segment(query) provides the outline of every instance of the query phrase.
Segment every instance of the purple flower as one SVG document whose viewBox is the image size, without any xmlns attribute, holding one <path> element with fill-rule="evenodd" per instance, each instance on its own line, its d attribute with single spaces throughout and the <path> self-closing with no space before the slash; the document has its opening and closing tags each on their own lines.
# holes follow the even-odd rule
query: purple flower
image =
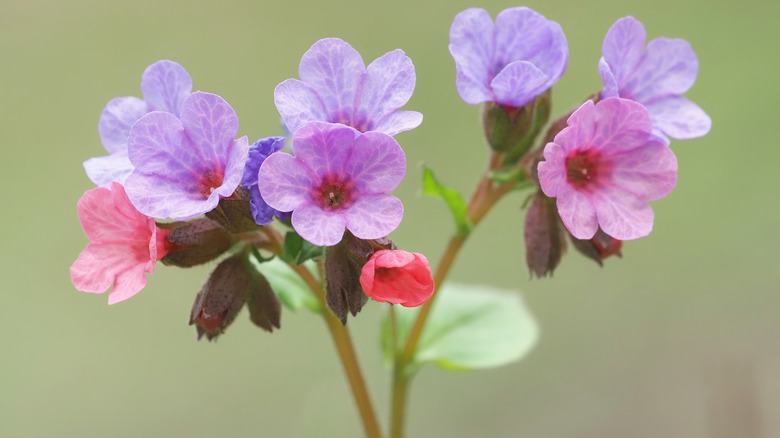
<svg viewBox="0 0 780 438">
<path fill-rule="evenodd" d="M 557 198 L 557 206 L 561 219 L 573 236 L 579 239 L 591 239 L 599 226 L 611 237 L 621 240 L 635 239 L 649 234 L 652 229 L 654 214 L 647 202 L 663 198 L 674 188 L 677 178 L 677 162 L 675 156 L 663 140 L 652 135 L 652 122 L 646 109 L 640 104 L 622 98 L 607 98 L 595 105 L 589 99 L 568 118 L 567 125 L 544 150 L 545 161 L 538 164 L 539 183 L 546 196 Z"/>
<path fill-rule="evenodd" d="M 277 86 L 274 93 L 275 103 L 288 129 L 293 133 L 308 122 L 319 121 L 345 124 L 361 132 L 376 131 L 391 135 L 416 128 L 422 121 L 422 114 L 415 111 L 397 111 L 411 98 L 416 82 L 414 65 L 401 49 L 387 53 L 374 61 L 366 68 L 360 54 L 346 42 L 335 37 L 317 41 L 302 57 L 299 68 L 300 80 L 288 79 Z"/>
<path fill-rule="evenodd" d="M 111 180 L 123 184 L 133 168 L 127 153 L 127 143 L 131 128 L 138 119 L 152 111 L 165 111 L 179 117 L 182 102 L 192 91 L 192 81 L 186 70 L 180 64 L 167 60 L 161 60 L 147 67 L 142 76 L 141 87 L 144 100 L 134 97 L 121 97 L 112 99 L 102 111 L 99 121 L 98 128 L 103 146 L 111 155 L 91 158 L 83 163 L 88 176 L 97 186 L 110 187 Z"/>
<path fill-rule="evenodd" d="M 295 132 L 293 138 L 294 156 L 284 153 L 275 153 L 266 159 L 259 171 L 259 188 L 265 201 L 273 208 L 285 212 L 292 211 L 292 226 L 303 238 L 318 246 L 335 245 L 341 240 L 345 227 L 360 239 L 374 239 L 385 237 L 399 225 L 403 215 L 403 205 L 399 199 L 387 194 L 399 185 L 405 175 L 406 165 L 404 152 L 393 138 L 380 132 L 361 133 L 354 129 L 343 125 L 320 122 L 310 122 Z"/>
<path fill-rule="evenodd" d="M 273 220 L 273 216 L 278 212 L 269 206 L 262 197 L 258 188 L 258 174 L 260 167 L 267 157 L 276 152 L 280 151 L 284 146 L 286 139 L 285 137 L 269 137 L 258 140 L 249 147 L 248 158 L 243 173 L 241 184 L 250 194 L 250 208 L 254 219 L 257 224 L 262 225 L 268 224 Z"/>
<path fill-rule="evenodd" d="M 681 95 L 690 89 L 695 82 L 698 70 L 698 60 L 689 43 L 681 39 L 658 38 L 651 41 L 645 50 L 646 33 L 643 25 L 633 17 L 627 16 L 616 21 L 608 31 L 604 40 L 602 50 L 602 57 L 599 62 L 599 69 L 605 89 L 601 93 L 602 98 L 613 97 L 620 97 L 633 100 L 644 105 L 650 113 L 656 135 L 684 139 L 699 137 L 708 133 L 711 126 L 711 119 L 701 108 Z"/>
<path fill-rule="evenodd" d="M 238 118 L 228 103 L 218 95 L 196 91 L 185 99 L 181 106 L 181 119 L 170 113 L 157 111 L 145 115 L 132 127 L 128 143 L 129 158 L 136 170 L 126 180 L 126 191 L 134 206 L 143 214 L 156 218 L 170 218 L 184 220 L 203 214 L 215 208 L 220 198 L 231 196 L 240 182 L 248 153 L 248 142 L 246 137 L 234 139 L 238 132 Z"/>
<path fill-rule="evenodd" d="M 475 104 L 491 101 L 503 106 L 519 107 L 525 105 L 550 88 L 562 75 L 566 68 L 568 56 L 567 42 L 560 25 L 524 6 L 504 10 L 498 14 L 494 25 L 488 12 L 484 9 L 474 8 L 464 10 L 455 17 L 451 27 L 449 49 L 456 63 L 457 77 L 456 83 L 459 94 L 466 103 Z"/>
</svg>

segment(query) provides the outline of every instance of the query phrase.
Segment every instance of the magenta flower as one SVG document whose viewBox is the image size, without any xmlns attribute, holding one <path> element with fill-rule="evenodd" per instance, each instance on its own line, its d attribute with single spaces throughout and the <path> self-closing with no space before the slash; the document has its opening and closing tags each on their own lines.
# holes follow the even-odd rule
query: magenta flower
<svg viewBox="0 0 780 438">
<path fill-rule="evenodd" d="M 517 7 L 504 10 L 498 14 L 494 25 L 488 12 L 483 9 L 473 8 L 462 11 L 455 18 L 451 26 L 449 50 L 455 60 L 457 73 L 456 86 L 461 97 L 466 103 L 475 104 L 491 101 L 503 106 L 519 107 L 525 105 L 550 88 L 562 75 L 566 68 L 568 57 L 567 41 L 559 24 L 526 7 Z"/>
<path fill-rule="evenodd" d="M 681 39 L 658 38 L 651 41 L 645 50 L 646 33 L 643 25 L 633 17 L 627 16 L 616 21 L 608 31 L 604 40 L 602 50 L 602 57 L 599 62 L 599 69 L 605 89 L 601 93 L 602 98 L 613 97 L 620 97 L 633 100 L 644 105 L 650 114 L 656 134 L 660 136 L 667 136 L 677 139 L 688 139 L 702 136 L 708 133 L 711 127 L 711 119 L 701 108 L 681 95 L 690 89 L 696 80 L 698 69 L 698 60 L 689 43 Z"/>
<path fill-rule="evenodd" d="M 127 153 L 127 143 L 131 128 L 142 116 L 152 111 L 165 111 L 179 117 L 181 104 L 192 90 L 192 81 L 186 70 L 180 64 L 167 60 L 161 60 L 147 67 L 142 76 L 141 87 L 144 100 L 134 97 L 121 97 L 112 99 L 102 111 L 99 121 L 98 128 L 103 146 L 111 155 L 91 158 L 83 163 L 88 176 L 97 186 L 108 187 L 113 180 L 123 184 L 133 168 Z"/>
<path fill-rule="evenodd" d="M 146 284 L 145 272 L 153 273 L 155 262 L 163 258 L 169 250 L 167 239 L 169 231 L 157 228 L 155 221 L 138 212 L 130 202 L 122 185 L 116 182 L 111 182 L 110 189 L 101 187 L 87 191 L 78 202 L 78 214 L 83 228 L 90 242 L 70 268 L 71 279 L 74 286 L 79 290 L 92 293 L 102 293 L 113 287 L 108 298 L 108 303 L 113 304 L 127 299 L 138 293 Z"/>
<path fill-rule="evenodd" d="M 284 212 L 292 211 L 292 225 L 301 237 L 318 246 L 336 245 L 342 238 L 345 228 L 360 239 L 377 239 L 386 236 L 398 226 L 403 216 L 403 206 L 400 200 L 386 193 L 395 189 L 403 179 L 406 169 L 405 155 L 396 141 L 388 135 L 378 132 L 361 133 L 354 129 L 343 125 L 311 121 L 293 134 L 293 148 L 295 156 L 279 152 L 273 154 L 266 159 L 260 168 L 258 186 L 263 198 L 272 208 Z"/>
<path fill-rule="evenodd" d="M 652 229 L 654 214 L 647 202 L 663 198 L 674 188 L 677 178 L 677 162 L 675 156 L 663 140 L 652 135 L 652 122 L 646 109 L 634 101 L 618 98 L 607 98 L 594 105 L 592 101 L 587 101 L 568 118 L 567 125 L 544 150 L 545 161 L 538 164 L 539 183 L 546 196 L 557 198 L 557 206 L 561 219 L 573 236 L 579 239 L 592 239 L 599 226 L 607 235 L 620 240 L 635 239 L 649 234 Z"/>
<path fill-rule="evenodd" d="M 391 135 L 416 128 L 422 121 L 422 114 L 415 111 L 398 111 L 409 100 L 415 87 L 415 70 L 411 60 L 399 49 L 387 53 L 374 61 L 366 68 L 360 54 L 346 42 L 337 38 L 327 38 L 316 42 L 302 57 L 299 68 L 300 80 L 288 79 L 278 85 L 274 93 L 274 100 L 287 128 L 292 133 L 310 121 L 319 121 L 345 124 L 361 132 L 376 131 Z"/>
<path fill-rule="evenodd" d="M 228 103 L 218 95 L 196 91 L 185 99 L 181 106 L 181 119 L 168 112 L 152 112 L 140 119 L 132 128 L 128 143 L 129 159 L 136 168 L 126 181 L 127 195 L 139 211 L 154 218 L 170 218 L 184 220 L 201 215 L 214 209 L 221 198 L 231 196 L 239 185 L 248 153 L 247 136 L 235 139 L 238 132 L 238 118 Z"/>
</svg>

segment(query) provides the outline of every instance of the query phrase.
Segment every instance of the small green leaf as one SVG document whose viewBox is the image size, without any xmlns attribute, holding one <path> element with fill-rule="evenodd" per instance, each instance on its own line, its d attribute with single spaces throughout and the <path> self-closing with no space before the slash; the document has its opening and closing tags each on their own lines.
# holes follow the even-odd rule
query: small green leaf
<svg viewBox="0 0 780 438">
<path fill-rule="evenodd" d="M 306 308 L 317 313 L 321 313 L 322 309 L 316 297 L 306 284 L 289 265 L 281 260 L 277 257 L 270 261 L 260 264 L 253 258 L 251 259 L 255 268 L 265 276 L 274 291 L 284 306 L 291 310 L 295 311 L 301 308 Z"/>
<path fill-rule="evenodd" d="M 455 221 L 457 230 L 459 234 L 468 234 L 473 226 L 467 216 L 467 206 L 459 192 L 456 190 L 442 185 L 436 178 L 430 168 L 423 166 L 423 177 L 422 186 L 423 194 L 430 196 L 441 198 L 446 203 L 450 210 Z"/>
<path fill-rule="evenodd" d="M 409 372 L 426 363 L 433 363 L 445 369 L 456 370 L 482 369 L 498 367 L 520 360 L 535 344 L 539 334 L 538 326 L 517 292 L 500 290 L 486 286 L 448 284 L 436 293 L 441 294 L 434 304 L 418 344 Z M 419 310 L 395 306 L 399 344 L 403 345 Z M 383 356 L 386 362 L 392 363 L 393 357 L 389 318 L 386 317 L 383 324 L 382 337 Z"/>
<path fill-rule="evenodd" d="M 321 255 L 323 251 L 322 247 L 314 245 L 304 239 L 294 231 L 290 231 L 286 233 L 282 248 L 282 253 L 280 256 L 284 261 L 290 264 L 294 263 L 299 265 L 312 258 Z"/>
</svg>

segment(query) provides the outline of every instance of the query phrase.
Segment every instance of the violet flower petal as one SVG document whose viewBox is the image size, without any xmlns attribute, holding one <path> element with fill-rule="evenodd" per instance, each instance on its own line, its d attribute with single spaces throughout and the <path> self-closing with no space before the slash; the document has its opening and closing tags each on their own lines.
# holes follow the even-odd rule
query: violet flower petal
<svg viewBox="0 0 780 438">
<path fill-rule="evenodd" d="M 132 172 L 134 168 L 129 159 L 126 150 L 119 151 L 110 155 L 90 158 L 83 163 L 87 175 L 93 183 L 100 187 L 109 187 L 113 180 L 123 185 L 127 178 Z"/>
<path fill-rule="evenodd" d="M 664 133 L 676 139 L 689 139 L 699 137 L 705 135 L 710 131 L 712 122 L 709 116 L 697 105 L 691 101 L 681 96 L 669 96 L 655 100 L 644 105 L 650 113 L 655 127 Z"/>
<path fill-rule="evenodd" d="M 329 174 L 342 174 L 344 166 L 353 150 L 355 139 L 360 133 L 356 130 L 348 126 L 322 122 L 311 122 L 296 131 L 293 142 L 293 150 L 297 159 L 313 171 L 318 178 L 322 178 Z"/>
<path fill-rule="evenodd" d="M 249 193 L 250 199 L 250 209 L 257 224 L 264 225 L 271 222 L 276 211 L 265 202 L 258 188 L 258 176 L 261 165 L 270 155 L 281 150 L 284 146 L 286 139 L 285 137 L 269 137 L 258 140 L 249 147 L 249 151 L 242 177 L 241 186 Z"/>
<path fill-rule="evenodd" d="M 627 95 L 622 96 L 644 103 L 658 97 L 670 95 L 679 95 L 688 91 L 694 85 L 698 72 L 698 60 L 690 44 L 686 40 L 678 39 L 656 38 L 648 44 L 645 56 L 637 67 L 633 74 L 624 85 Z"/>
<path fill-rule="evenodd" d="M 126 151 L 127 144 L 127 140 L 132 125 L 145 114 L 149 111 L 146 103 L 142 100 L 136 97 L 119 97 L 109 101 L 101 113 L 98 125 L 98 129 L 103 146 L 110 153 L 114 153 L 122 151 Z"/>
<path fill-rule="evenodd" d="M 476 104 L 493 99 L 492 91 L 489 86 L 491 76 L 494 48 L 494 28 L 492 20 L 488 12 L 480 8 L 469 8 L 457 14 L 450 29 L 450 39 L 449 50 L 456 63 L 457 71 L 456 86 L 459 94 L 464 101 L 469 104 Z"/>
<path fill-rule="evenodd" d="M 328 114 L 323 101 L 315 91 L 308 85 L 296 79 L 288 79 L 276 86 L 274 93 L 274 100 L 277 108 L 284 121 L 286 127 L 291 133 L 294 132 L 309 121 L 316 120 L 327 120 Z"/>
<path fill-rule="evenodd" d="M 644 54 L 644 49 L 646 38 L 646 33 L 643 24 L 630 15 L 618 20 L 611 26 L 606 35 L 602 47 L 602 51 L 604 63 L 612 67 L 611 72 L 616 83 L 624 83 L 634 71 Z M 617 97 L 617 94 L 604 97 Z"/>
<path fill-rule="evenodd" d="M 325 211 L 311 204 L 303 204 L 293 211 L 291 220 L 293 227 L 303 238 L 317 246 L 331 246 L 337 244 L 341 239 L 344 233 L 346 222 L 343 212 L 335 212 Z"/>
<path fill-rule="evenodd" d="M 525 105 L 532 101 L 535 97 L 544 92 L 549 87 L 547 84 L 550 78 L 543 72 L 529 62 L 523 61 L 517 61 L 509 64 L 494 78 L 490 84 L 494 94 L 496 102 L 514 107 L 520 107 Z"/>
<path fill-rule="evenodd" d="M 416 79 L 414 65 L 402 50 L 398 49 L 387 53 L 373 61 L 367 68 L 364 76 L 358 103 L 355 107 L 356 112 L 353 118 L 354 127 L 363 132 L 375 130 L 375 127 L 409 101 L 414 91 Z M 413 129 L 418 125 L 407 127 Z"/>
<path fill-rule="evenodd" d="M 373 130 L 381 132 L 391 136 L 393 136 L 401 132 L 407 131 L 415 128 L 421 124 L 423 119 L 423 115 L 416 111 L 395 111 L 373 127 Z"/>
<path fill-rule="evenodd" d="M 309 169 L 304 166 L 294 156 L 281 152 L 270 155 L 261 165 L 258 176 L 258 188 L 265 202 L 273 208 L 282 212 L 293 211 L 301 205 L 309 202 L 309 191 L 317 183 L 315 174 Z"/>
<path fill-rule="evenodd" d="M 161 60 L 147 67 L 142 76 L 141 89 L 146 103 L 150 106 L 150 110 L 167 111 L 179 117 L 182 103 L 192 90 L 192 80 L 187 71 L 178 63 L 168 60 Z"/>
<path fill-rule="evenodd" d="M 359 53 L 347 43 L 337 38 L 329 38 L 318 41 L 302 56 L 299 68 L 299 77 L 313 89 L 323 101 L 329 121 L 352 126 L 355 100 L 357 89 L 355 85 L 360 83 L 365 70 L 365 65 Z"/>
<path fill-rule="evenodd" d="M 369 132 L 359 136 L 355 141 L 348 159 L 344 163 L 344 174 L 354 181 L 359 192 L 372 194 L 389 192 L 398 187 L 406 174 L 406 162 L 405 155 L 401 147 L 391 136 L 378 132 Z"/>
<path fill-rule="evenodd" d="M 357 237 L 363 239 L 378 239 L 386 236 L 398 227 L 403 217 L 403 204 L 399 199 L 391 195 L 383 194 L 367 195 L 359 197 L 352 206 L 343 212 L 346 219 L 346 228 Z"/>
<path fill-rule="evenodd" d="M 605 99 L 611 97 L 619 97 L 619 85 L 615 76 L 610 66 L 602 56 L 599 61 L 598 67 L 601 78 L 604 85 L 604 88 L 601 93 L 601 98 Z"/>
</svg>

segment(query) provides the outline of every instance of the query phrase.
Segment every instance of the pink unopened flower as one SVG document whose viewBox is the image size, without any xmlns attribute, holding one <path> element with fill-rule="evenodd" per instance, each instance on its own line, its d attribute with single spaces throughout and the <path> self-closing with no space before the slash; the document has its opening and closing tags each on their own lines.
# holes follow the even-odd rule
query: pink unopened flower
<svg viewBox="0 0 780 438">
<path fill-rule="evenodd" d="M 362 269 L 360 280 L 361 285 L 366 295 L 378 302 L 389 302 L 395 304 L 400 304 L 406 307 L 415 307 L 421 305 L 431 297 L 434 291 L 434 283 L 429 263 L 425 255 L 399 250 L 381 250 L 374 253 Z"/>
<path fill-rule="evenodd" d="M 152 273 L 156 261 L 164 257 L 168 251 L 166 239 L 169 231 L 157 228 L 154 220 L 142 214 L 131 204 L 122 185 L 112 181 L 110 189 L 99 187 L 86 192 L 78 202 L 78 214 L 83 228 L 90 242 L 70 268 L 72 283 L 78 290 L 94 293 L 103 293 L 113 286 L 113 290 L 109 294 L 108 303 L 113 304 L 128 299 L 140 291 L 146 284 L 145 272 Z"/>
<path fill-rule="evenodd" d="M 573 236 L 579 239 L 592 239 L 599 226 L 611 237 L 621 240 L 631 240 L 647 235 L 652 229 L 654 214 L 647 202 L 663 198 L 674 188 L 677 178 L 677 160 L 663 140 L 651 134 L 653 127 L 649 114 L 641 104 L 623 98 L 607 98 L 594 105 L 593 101 L 586 101 L 567 121 L 568 125 L 544 149 L 545 161 L 539 163 L 538 172 L 541 188 L 548 197 L 557 197 L 557 206 L 561 219 Z"/>
</svg>

